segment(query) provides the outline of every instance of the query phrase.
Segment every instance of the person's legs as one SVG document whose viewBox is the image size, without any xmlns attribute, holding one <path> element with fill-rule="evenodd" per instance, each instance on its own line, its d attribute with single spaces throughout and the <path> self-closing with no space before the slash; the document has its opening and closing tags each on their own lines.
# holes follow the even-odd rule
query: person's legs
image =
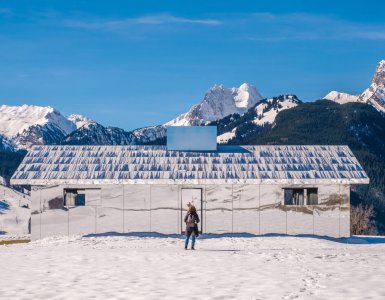
<svg viewBox="0 0 385 300">
<path fill-rule="evenodd" d="M 190 235 L 188 234 L 186 234 L 185 243 L 185 249 L 187 249 L 189 241 Z"/>
<path fill-rule="evenodd" d="M 192 249 L 196 248 L 195 247 L 196 236 L 194 233 L 192 236 Z"/>
</svg>

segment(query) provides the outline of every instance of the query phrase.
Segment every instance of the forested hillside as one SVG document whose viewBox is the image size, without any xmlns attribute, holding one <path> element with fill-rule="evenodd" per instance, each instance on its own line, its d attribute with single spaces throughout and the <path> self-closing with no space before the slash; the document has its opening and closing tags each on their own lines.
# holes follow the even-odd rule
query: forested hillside
<svg viewBox="0 0 385 300">
<path fill-rule="evenodd" d="M 0 176 L 4 177 L 7 181 L 8 183 L 10 178 L 13 174 L 24 157 L 26 153 L 26 151 L 22 150 L 20 151 L 14 152 L 4 151 L 0 151 Z"/>
</svg>

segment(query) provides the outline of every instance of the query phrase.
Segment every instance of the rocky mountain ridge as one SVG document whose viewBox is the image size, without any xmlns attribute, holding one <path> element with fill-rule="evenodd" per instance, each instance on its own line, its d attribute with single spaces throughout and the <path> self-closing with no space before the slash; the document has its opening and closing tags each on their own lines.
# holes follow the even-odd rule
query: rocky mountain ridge
<svg viewBox="0 0 385 300">
<path fill-rule="evenodd" d="M 49 106 L 45 107 L 32 105 L 12 106 L 0 105 L 0 142 L 1 148 L 13 151 L 17 149 L 26 149 L 34 144 L 54 144 L 59 143 L 64 140 L 67 136 L 82 126 L 90 122 L 90 119 L 79 115 L 72 115 L 67 118 L 62 115 L 59 111 Z"/>
<path fill-rule="evenodd" d="M 381 60 L 378 64 L 371 83 L 369 87 L 360 94 L 358 95 L 352 95 L 347 93 L 332 91 L 325 96 L 324 95 L 324 99 L 330 100 L 335 102 L 341 104 L 352 102 L 366 103 L 373 106 L 377 110 L 384 114 L 385 114 L 385 60 Z"/>
</svg>

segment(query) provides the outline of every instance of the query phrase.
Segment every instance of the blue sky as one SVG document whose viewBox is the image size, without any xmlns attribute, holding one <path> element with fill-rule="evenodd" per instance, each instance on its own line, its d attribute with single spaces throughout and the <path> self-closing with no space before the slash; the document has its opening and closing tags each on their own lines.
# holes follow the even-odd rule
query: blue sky
<svg viewBox="0 0 385 300">
<path fill-rule="evenodd" d="M 129 129 L 163 123 L 188 110 L 190 106 L 200 101 L 207 89 L 219 82 L 231 88 L 245 82 L 255 85 L 263 96 L 268 97 L 281 94 L 294 93 L 305 102 L 319 98 L 332 89 L 358 94 L 368 86 L 378 61 L 385 58 L 385 4 L 380 1 L 292 1 L 208 1 L 157 1 L 95 1 L 38 1 L 0 0 L 0 103 L 11 105 L 29 104 L 53 106 L 64 114 L 79 113 L 90 117 L 103 124 Z"/>
</svg>

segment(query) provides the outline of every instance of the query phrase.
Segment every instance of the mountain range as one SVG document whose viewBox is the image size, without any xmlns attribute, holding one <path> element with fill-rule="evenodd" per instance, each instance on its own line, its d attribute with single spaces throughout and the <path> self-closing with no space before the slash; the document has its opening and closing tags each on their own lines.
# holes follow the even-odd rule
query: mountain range
<svg viewBox="0 0 385 300">
<path fill-rule="evenodd" d="M 253 113 L 254 117 L 250 124 L 241 124 L 240 127 L 233 125 L 221 128 L 217 143 L 227 143 L 236 136 L 238 131 L 247 126 L 263 127 L 267 124 L 272 124 L 280 111 L 293 108 L 302 103 L 296 96 L 290 95 L 275 97 L 268 99 L 264 98 L 254 86 L 244 83 L 238 88 L 227 88 L 222 85 L 216 85 L 209 89 L 199 103 L 191 107 L 188 111 L 161 125 L 151 126 L 128 131 L 114 127 L 106 127 L 85 116 L 74 114 L 66 117 L 54 108 L 29 105 L 11 106 L 4 105 L 0 106 L 0 150 L 14 151 L 18 149 L 26 149 L 33 144 L 111 144 L 115 145 L 134 144 L 147 144 L 156 142 L 164 138 L 166 134 L 166 127 L 172 126 L 206 125 L 230 117 L 236 119 L 243 115 Z M 341 104 L 353 102 L 369 104 L 385 115 L 385 59 L 378 63 L 371 85 L 359 95 L 353 95 L 341 92 L 332 91 L 322 98 Z"/>
<path fill-rule="evenodd" d="M 0 105 L 0 149 L 13 151 L 19 149 L 26 149 L 33 144 L 112 144 L 116 145 L 149 143 L 165 136 L 167 126 L 205 125 L 234 113 L 242 114 L 263 99 L 255 87 L 248 84 L 243 84 L 238 88 L 226 88 L 222 85 L 216 85 L 208 90 L 203 99 L 199 104 L 193 106 L 189 111 L 162 125 L 145 127 L 130 131 L 114 127 L 106 127 L 84 116 L 77 114 L 73 114 L 67 117 L 63 116 L 60 112 L 51 107 L 42 107 L 30 105 L 14 106 Z"/>
<path fill-rule="evenodd" d="M 370 185 L 366 187 L 355 187 L 352 193 L 352 203 L 363 203 L 374 206 L 376 213 L 376 220 L 380 232 L 385 233 L 385 84 L 385 61 L 379 61 L 370 86 L 359 95 L 352 95 L 347 93 L 332 91 L 320 100 L 312 102 L 303 102 L 294 95 L 282 95 L 270 98 L 264 98 L 253 85 L 245 83 L 236 88 L 227 88 L 222 85 L 216 85 L 209 89 L 200 102 L 192 107 L 186 112 L 163 124 L 126 131 L 120 128 L 104 126 L 85 116 L 74 114 L 66 117 L 52 107 L 42 107 L 30 105 L 16 106 L 0 105 L 0 175 L 8 180 L 20 162 L 26 150 L 33 144 L 70 144 L 74 145 L 95 144 L 117 145 L 138 144 L 166 144 L 166 130 L 168 126 L 216 125 L 218 129 L 218 143 L 225 144 L 345 144 L 349 145 L 362 164 L 371 179 Z"/>
</svg>

